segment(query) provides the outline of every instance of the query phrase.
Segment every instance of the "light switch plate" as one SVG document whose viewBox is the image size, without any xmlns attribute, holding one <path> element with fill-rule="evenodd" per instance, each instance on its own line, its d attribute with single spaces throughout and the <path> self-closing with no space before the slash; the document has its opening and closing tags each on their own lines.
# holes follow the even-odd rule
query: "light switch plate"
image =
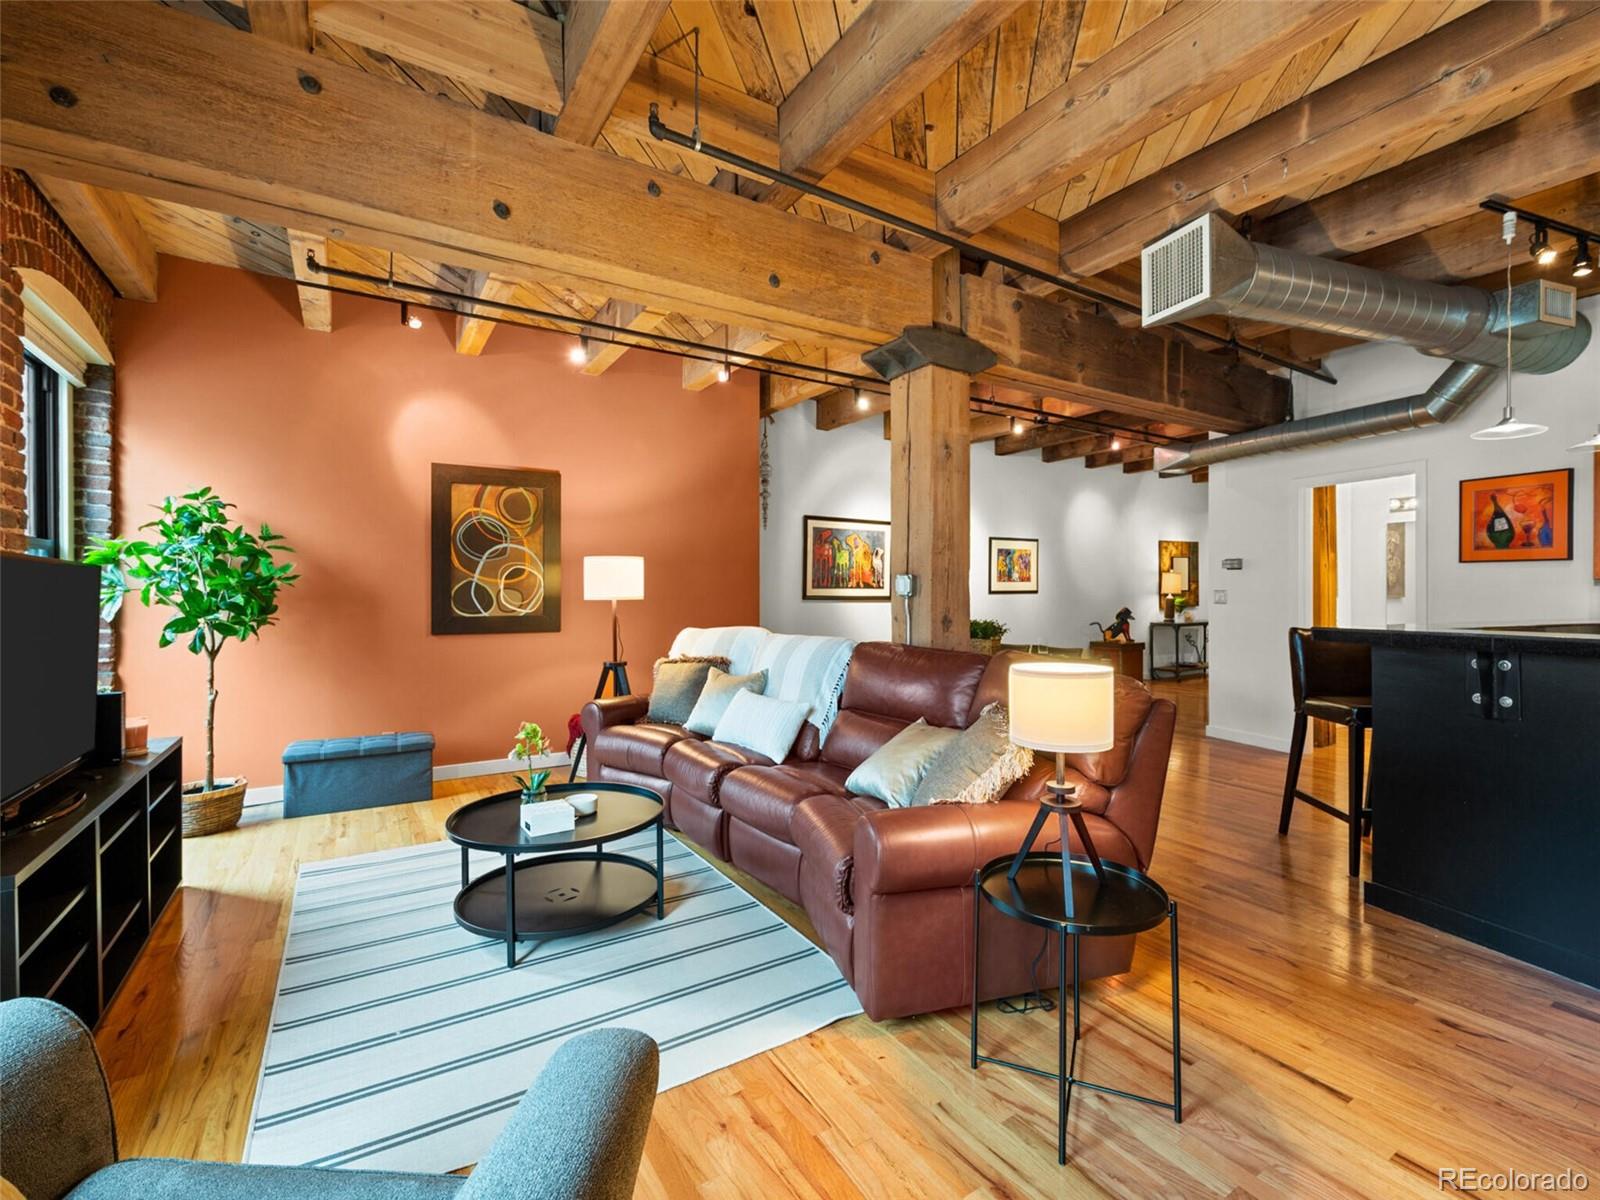
<svg viewBox="0 0 1600 1200">
<path fill-rule="evenodd" d="M 1225 605 L 1228 601 L 1228 592 L 1224 589 L 1214 589 L 1213 594 L 1213 603 L 1217 605 Z"/>
</svg>

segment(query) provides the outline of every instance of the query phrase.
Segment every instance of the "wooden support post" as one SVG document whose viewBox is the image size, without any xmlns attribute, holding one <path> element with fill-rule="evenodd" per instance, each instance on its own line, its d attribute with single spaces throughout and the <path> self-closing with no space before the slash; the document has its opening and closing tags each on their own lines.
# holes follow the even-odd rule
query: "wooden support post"
<svg viewBox="0 0 1600 1200">
<path fill-rule="evenodd" d="M 891 450 L 891 573 L 915 575 L 917 582 L 908 625 L 904 600 L 893 599 L 893 639 L 901 643 L 965 650 L 969 643 L 970 469 L 969 393 L 972 378 L 962 371 L 929 363 L 892 379 L 889 418 Z"/>
</svg>

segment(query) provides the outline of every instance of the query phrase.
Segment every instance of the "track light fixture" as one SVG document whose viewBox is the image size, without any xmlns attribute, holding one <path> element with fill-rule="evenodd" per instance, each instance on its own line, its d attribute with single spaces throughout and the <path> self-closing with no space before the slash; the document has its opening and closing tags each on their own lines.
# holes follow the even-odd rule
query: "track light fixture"
<svg viewBox="0 0 1600 1200">
<path fill-rule="evenodd" d="M 569 362 L 578 366 L 586 365 L 589 357 L 587 349 L 580 337 L 573 344 L 569 349 L 567 355 Z"/>
<path fill-rule="evenodd" d="M 1014 435 L 1021 435 L 1025 430 L 1025 426 L 1021 417 L 1014 417 L 1011 426 L 1011 433 Z"/>
<path fill-rule="evenodd" d="M 867 395 L 863 389 L 857 389 L 855 393 L 855 404 L 858 411 L 867 411 L 870 407 L 870 402 Z"/>
<path fill-rule="evenodd" d="M 1122 448 L 1122 444 L 1120 438 L 1113 438 L 1110 444 L 1110 449 L 1113 451 L 1117 451 Z"/>
<path fill-rule="evenodd" d="M 718 364 L 716 372 L 716 378 L 718 383 L 727 383 L 730 378 L 730 371 L 727 362 L 723 362 Z"/>
<path fill-rule="evenodd" d="M 1577 249 L 1573 263 L 1572 274 L 1574 278 L 1583 278 L 1588 276 L 1594 271 L 1594 263 L 1587 237 L 1580 237 L 1577 242 Z"/>
<path fill-rule="evenodd" d="M 1548 265 L 1555 261 L 1557 254 L 1556 248 L 1551 245 L 1547 227 L 1541 222 L 1537 222 L 1530 238 L 1529 249 L 1530 256 L 1540 265 Z"/>
<path fill-rule="evenodd" d="M 406 303 L 402 302 L 400 312 L 400 317 L 402 325 L 410 329 L 415 330 L 422 328 L 424 322 L 420 316 L 412 312 Z"/>
</svg>

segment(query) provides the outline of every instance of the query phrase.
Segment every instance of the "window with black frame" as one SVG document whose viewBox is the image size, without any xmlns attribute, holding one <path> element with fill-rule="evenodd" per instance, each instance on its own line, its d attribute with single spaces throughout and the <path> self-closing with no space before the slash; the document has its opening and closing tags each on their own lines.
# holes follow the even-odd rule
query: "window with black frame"
<svg viewBox="0 0 1600 1200">
<path fill-rule="evenodd" d="M 53 557 L 62 555 L 65 548 L 62 525 L 60 465 L 62 461 L 61 375 L 35 355 L 25 353 L 23 388 L 24 461 L 26 485 L 28 553 Z"/>
</svg>

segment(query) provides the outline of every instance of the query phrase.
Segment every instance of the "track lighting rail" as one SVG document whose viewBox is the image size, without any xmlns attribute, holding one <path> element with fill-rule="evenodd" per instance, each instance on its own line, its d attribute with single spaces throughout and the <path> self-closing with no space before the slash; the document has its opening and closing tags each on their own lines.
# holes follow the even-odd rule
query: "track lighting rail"
<svg viewBox="0 0 1600 1200">
<path fill-rule="evenodd" d="M 478 310 L 485 308 L 559 326 L 580 335 L 601 334 L 597 340 L 727 367 L 736 358 L 737 365 L 756 364 L 766 373 L 795 380 L 887 396 L 887 387 L 880 377 L 811 366 L 768 355 L 727 349 L 658 332 L 642 333 L 623 326 L 508 302 L 492 300 L 419 283 L 332 266 L 317 259 L 314 251 L 307 251 L 306 266 L 311 273 L 366 285 L 356 287 L 296 278 L 297 286 L 400 304 L 402 322 L 412 329 L 419 326 L 414 310 L 435 311 L 530 329 L 529 321 Z M 1145 430 L 1056 414 L 992 398 L 971 400 L 970 411 L 989 416 L 996 409 L 1023 417 L 1037 427 L 1059 426 L 1143 441 L 1173 441 Z"/>
</svg>

